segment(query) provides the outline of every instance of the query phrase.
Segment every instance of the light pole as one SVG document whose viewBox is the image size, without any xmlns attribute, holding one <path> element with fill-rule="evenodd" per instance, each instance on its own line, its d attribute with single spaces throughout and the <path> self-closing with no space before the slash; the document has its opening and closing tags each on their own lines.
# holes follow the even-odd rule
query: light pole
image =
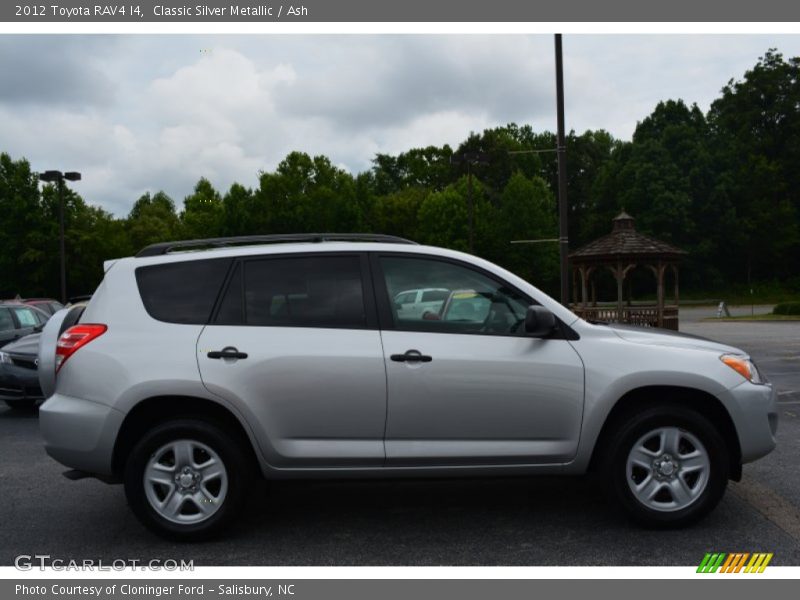
<svg viewBox="0 0 800 600">
<path fill-rule="evenodd" d="M 66 287 L 65 237 L 64 220 L 64 180 L 75 181 L 81 180 L 81 173 L 77 172 L 69 172 L 63 173 L 57 170 L 49 170 L 39 175 L 39 180 L 50 183 L 56 183 L 58 188 L 59 202 L 59 231 L 60 265 L 61 302 L 65 304 L 67 300 Z"/>
<path fill-rule="evenodd" d="M 451 164 L 467 164 L 468 186 L 469 227 L 469 251 L 474 254 L 474 208 L 472 178 L 472 171 L 471 167 L 474 165 L 488 165 L 488 154 L 481 152 L 471 152 L 467 151 L 457 155 L 452 155 L 450 159 Z"/>
<path fill-rule="evenodd" d="M 568 269 L 568 213 L 565 132 L 563 68 L 562 47 L 562 34 L 555 34 L 556 87 L 557 103 L 557 143 L 558 177 L 559 225 L 559 236 L 561 292 L 561 303 L 567 307 L 569 300 Z"/>
</svg>

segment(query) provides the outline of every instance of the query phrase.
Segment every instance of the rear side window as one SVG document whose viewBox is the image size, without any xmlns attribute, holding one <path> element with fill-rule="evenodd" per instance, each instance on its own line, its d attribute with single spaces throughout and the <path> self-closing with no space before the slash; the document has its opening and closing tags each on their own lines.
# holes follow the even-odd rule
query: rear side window
<svg viewBox="0 0 800 600">
<path fill-rule="evenodd" d="M 136 268 L 137 285 L 146 310 L 151 317 L 161 321 L 183 324 L 204 324 L 208 323 L 214 305 L 230 266 L 232 259 L 211 259 L 179 262 Z"/>
<path fill-rule="evenodd" d="M 366 314 L 360 260 L 359 256 L 314 256 L 269 258 L 245 261 L 236 270 L 220 306 L 216 324 L 264 326 L 343 328 L 366 328 Z"/>
<path fill-rule="evenodd" d="M 12 309 L 15 313 L 21 328 L 35 327 L 41 323 L 33 310 L 29 308 L 16 307 Z"/>
</svg>

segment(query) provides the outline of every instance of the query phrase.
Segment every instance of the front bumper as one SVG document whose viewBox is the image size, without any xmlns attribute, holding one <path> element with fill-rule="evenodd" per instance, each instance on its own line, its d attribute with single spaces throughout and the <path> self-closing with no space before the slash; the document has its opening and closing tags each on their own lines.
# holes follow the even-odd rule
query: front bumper
<svg viewBox="0 0 800 600">
<path fill-rule="evenodd" d="M 721 394 L 720 399 L 728 409 L 734 423 L 741 447 L 741 460 L 743 464 L 756 460 L 770 453 L 776 446 L 776 436 L 778 422 L 777 399 L 777 390 L 770 384 L 753 384 L 748 381 L 743 383 Z"/>
<path fill-rule="evenodd" d="M 125 415 L 121 412 L 102 404 L 55 393 L 40 408 L 39 417 L 40 427 L 47 453 L 57 461 L 69 467 L 92 474 L 105 475 L 112 475 L 112 457 L 115 441 Z"/>
<path fill-rule="evenodd" d="M 38 371 L 35 369 L 22 367 L 12 364 L 0 363 L 0 400 L 29 401 L 33 403 L 43 399 L 43 394 L 38 381 Z"/>
</svg>

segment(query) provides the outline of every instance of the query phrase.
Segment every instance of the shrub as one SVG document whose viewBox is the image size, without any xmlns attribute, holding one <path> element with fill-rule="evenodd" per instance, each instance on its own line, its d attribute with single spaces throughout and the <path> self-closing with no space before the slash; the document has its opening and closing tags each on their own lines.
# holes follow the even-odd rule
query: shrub
<svg viewBox="0 0 800 600">
<path fill-rule="evenodd" d="M 780 315 L 800 315 L 800 301 L 795 301 L 793 302 L 789 302 L 781 303 L 775 306 L 773 310 L 773 314 Z"/>
</svg>

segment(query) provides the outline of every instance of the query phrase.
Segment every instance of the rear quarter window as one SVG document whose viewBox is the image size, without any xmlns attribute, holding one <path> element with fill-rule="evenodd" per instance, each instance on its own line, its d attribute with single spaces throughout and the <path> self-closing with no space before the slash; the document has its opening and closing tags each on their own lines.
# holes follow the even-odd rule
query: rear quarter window
<svg viewBox="0 0 800 600">
<path fill-rule="evenodd" d="M 155 319 L 166 322 L 182 324 L 207 324 L 215 303 L 233 259 L 209 259 L 188 261 L 141 267 L 136 269 L 137 286 L 145 308 L 149 315 Z"/>
<path fill-rule="evenodd" d="M 20 308 L 14 307 L 14 311 L 17 317 L 18 322 L 22 328 L 35 327 L 41 323 L 33 310 L 29 308 Z"/>
</svg>

